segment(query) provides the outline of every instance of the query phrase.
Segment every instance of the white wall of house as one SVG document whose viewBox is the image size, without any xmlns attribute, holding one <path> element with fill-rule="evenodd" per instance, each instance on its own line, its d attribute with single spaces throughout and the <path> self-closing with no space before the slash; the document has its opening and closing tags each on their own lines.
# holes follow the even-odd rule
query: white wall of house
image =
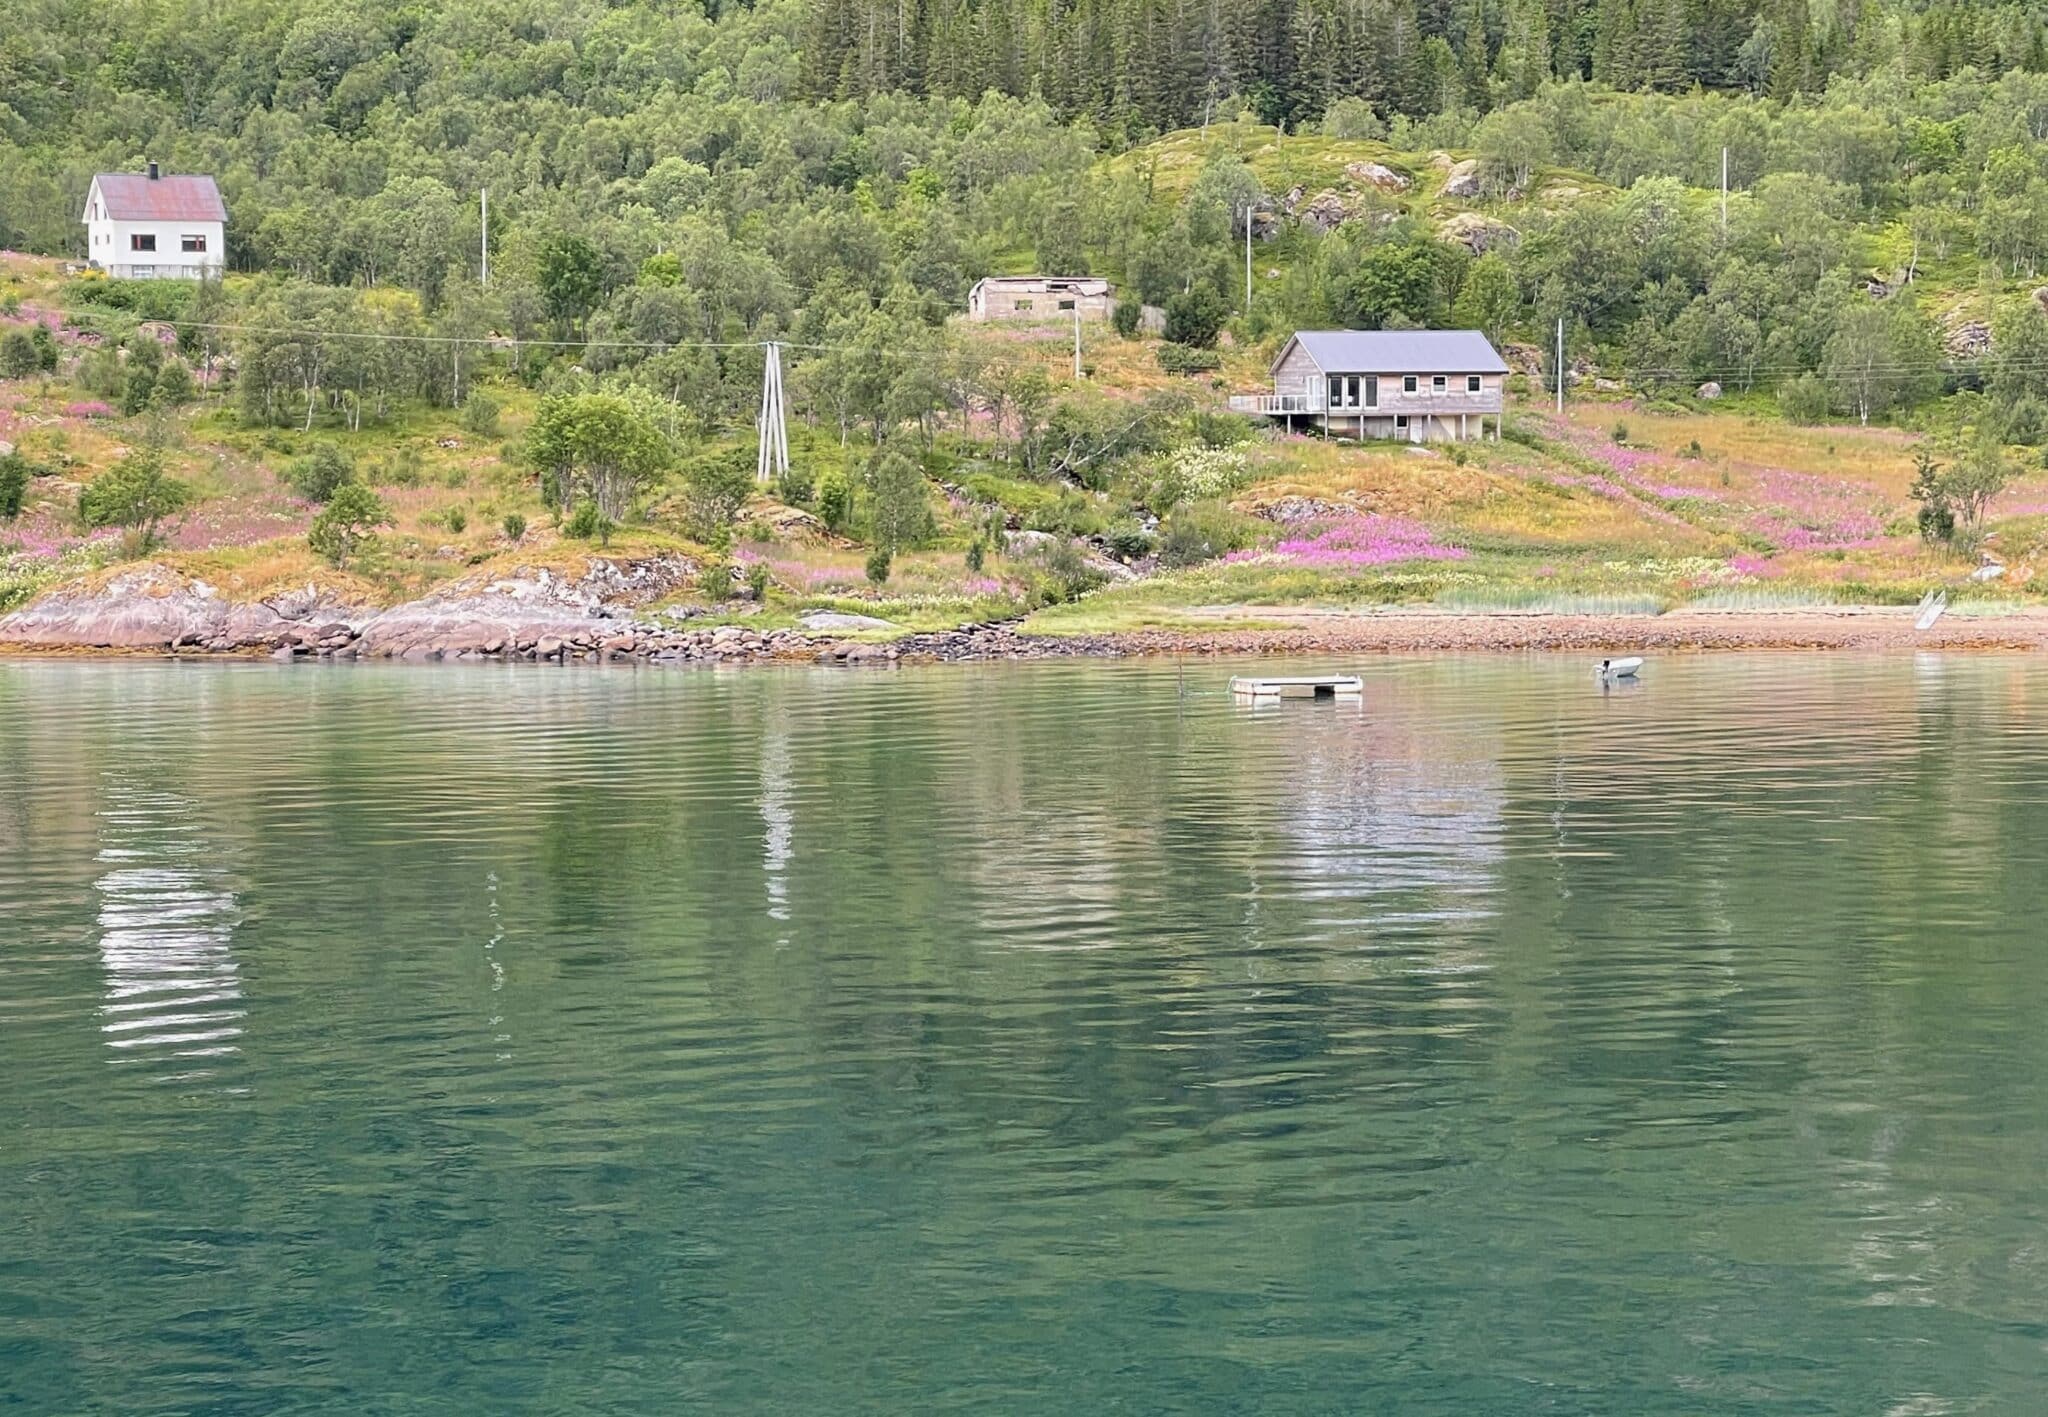
<svg viewBox="0 0 2048 1417">
<path fill-rule="evenodd" d="M 118 221 L 102 216 L 95 218 L 88 214 L 88 261 L 112 276 L 126 278 L 200 278 L 219 275 L 224 267 L 225 248 L 224 223 L 216 222 Z M 154 251 L 134 249 L 138 236 L 154 244 Z M 203 251 L 189 251 L 185 245 L 194 237 L 203 243 Z"/>
</svg>

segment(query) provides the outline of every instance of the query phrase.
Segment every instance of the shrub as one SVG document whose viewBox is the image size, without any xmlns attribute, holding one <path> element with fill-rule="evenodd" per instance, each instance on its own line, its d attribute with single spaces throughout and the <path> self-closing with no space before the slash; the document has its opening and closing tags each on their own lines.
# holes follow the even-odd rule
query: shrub
<svg viewBox="0 0 2048 1417">
<path fill-rule="evenodd" d="M 684 464 L 682 471 L 686 489 L 687 517 L 691 533 L 701 540 L 708 540 L 728 527 L 755 487 L 755 471 L 744 449 L 728 449 L 694 457 Z"/>
<path fill-rule="evenodd" d="M 1158 546 L 1161 565 L 1171 568 L 1193 566 L 1241 548 L 1249 543 L 1251 530 L 1244 519 L 1217 502 L 1204 501 L 1190 503 L 1177 509 L 1164 525 Z"/>
<path fill-rule="evenodd" d="M 308 456 L 294 462 L 287 473 L 288 481 L 296 494 L 308 501 L 316 503 L 327 503 L 340 487 L 354 480 L 354 463 L 345 451 L 331 444 L 321 444 Z"/>
<path fill-rule="evenodd" d="M 1210 500 L 1223 497 L 1243 485 L 1250 477 L 1250 464 L 1243 451 L 1189 446 L 1175 451 L 1169 458 L 1157 498 L 1163 506 L 1171 506 L 1187 500 Z"/>
<path fill-rule="evenodd" d="M 868 556 L 865 565 L 865 576 L 872 585 L 880 586 L 886 583 L 891 573 L 893 556 L 889 548 L 877 546 Z"/>
<path fill-rule="evenodd" d="M 1624 446 L 1628 443 L 1629 431 L 1627 424 L 1623 421 L 1617 421 L 1610 430 L 1610 437 L 1612 442 L 1619 446 Z"/>
<path fill-rule="evenodd" d="M 173 358 L 165 361 L 156 379 L 150 402 L 159 406 L 173 408 L 189 404 L 197 397 L 197 387 L 189 367 L 181 360 Z"/>
<path fill-rule="evenodd" d="M 1133 298 L 1119 301 L 1115 306 L 1112 315 L 1112 326 L 1121 337 L 1128 339 L 1137 337 L 1142 323 L 1143 307 L 1139 300 Z"/>
<path fill-rule="evenodd" d="M 124 414 L 134 415 L 148 408 L 155 393 L 159 371 L 157 367 L 136 362 L 127 369 L 123 382 L 121 394 L 121 409 Z"/>
<path fill-rule="evenodd" d="M 30 477 L 30 469 L 27 460 L 17 453 L 10 453 L 0 459 L 0 520 L 11 521 L 19 516 Z"/>
<path fill-rule="evenodd" d="M 971 574 L 980 574 L 985 567 L 986 549 L 984 541 L 978 536 L 970 542 L 965 555 L 965 567 Z"/>
<path fill-rule="evenodd" d="M 37 354 L 39 368 L 45 372 L 54 372 L 58 366 L 60 354 L 59 347 L 55 337 L 47 327 L 37 324 L 31 332 L 31 342 Z"/>
<path fill-rule="evenodd" d="M 1326 109 L 1320 125 L 1324 137 L 1344 140 L 1384 140 L 1388 135 L 1388 128 L 1365 99 L 1346 96 L 1335 99 Z"/>
<path fill-rule="evenodd" d="M 336 567 L 342 567 L 374 540 L 375 528 L 391 524 L 388 508 L 372 490 L 350 480 L 339 485 L 308 531 L 307 541 L 310 548 Z"/>
<path fill-rule="evenodd" d="M 464 508 L 456 506 L 448 509 L 444 516 L 444 525 L 451 534 L 461 535 L 467 528 L 467 514 Z"/>
<path fill-rule="evenodd" d="M 494 437 L 498 431 L 501 406 L 496 397 L 482 390 L 473 390 L 462 410 L 462 425 L 469 432 L 480 437 Z"/>
<path fill-rule="evenodd" d="M 1038 587 L 1040 598 L 1048 603 L 1062 603 L 1074 600 L 1101 585 L 1107 579 L 1103 572 L 1088 563 L 1077 543 L 1067 539 L 1060 539 L 1044 545 L 1034 558 L 1040 573 Z"/>
<path fill-rule="evenodd" d="M 509 541 L 518 542 L 522 540 L 527 530 L 526 518 L 518 513 L 509 513 L 502 519 L 501 528 L 504 535 Z"/>
<path fill-rule="evenodd" d="M 1232 447 L 1249 440 L 1254 432 L 1251 420 L 1239 415 L 1198 409 L 1191 417 L 1191 431 L 1196 440 L 1205 447 L 1214 448 Z"/>
<path fill-rule="evenodd" d="M 933 522 L 927 485 L 919 464 L 900 449 L 887 448 L 880 453 L 869 470 L 870 494 L 869 518 L 874 542 L 892 552 L 920 544 L 931 532 Z"/>
<path fill-rule="evenodd" d="M 1779 391 L 1778 398 L 1781 410 L 1789 421 L 1799 424 L 1819 424 L 1827 418 L 1831 405 L 1826 385 L 1819 377 L 1807 372 L 1786 383 Z"/>
<path fill-rule="evenodd" d="M 808 470 L 794 464 L 779 475 L 777 483 L 777 497 L 789 506 L 802 506 L 809 503 L 814 489 L 813 478 Z"/>
<path fill-rule="evenodd" d="M 577 539 L 607 541 L 613 525 L 593 501 L 584 500 L 576 505 L 564 527 L 564 534 Z"/>
<path fill-rule="evenodd" d="M 1221 357 L 1209 350 L 1200 349 L 1176 343 L 1164 343 L 1157 348 L 1156 359 L 1161 369 L 1169 374 L 1190 375 L 1214 371 L 1221 368 Z"/>
<path fill-rule="evenodd" d="M 749 565 L 745 576 L 748 594 L 756 603 L 764 603 L 771 584 L 771 576 L 767 563 L 756 560 Z"/>
<path fill-rule="evenodd" d="M 1120 560 L 1127 562 L 1138 560 L 1149 554 L 1155 545 L 1156 539 L 1152 533 L 1134 524 L 1126 524 L 1112 529 L 1106 537 L 1110 553 Z"/>
<path fill-rule="evenodd" d="M 28 331 L 17 328 L 8 331 L 0 340 L 0 378 L 22 378 L 39 371 L 40 362 L 34 342 Z"/>
<path fill-rule="evenodd" d="M 89 527 L 121 526 L 133 535 L 137 550 L 146 550 L 154 542 L 157 523 L 188 505 L 193 498 L 190 487 L 165 473 L 161 449 L 151 444 L 135 450 L 82 490 L 79 503 L 80 519 Z"/>
<path fill-rule="evenodd" d="M 1705 458 L 1704 450 L 1696 437 L 1689 441 L 1680 451 L 1680 456 L 1690 460 L 1699 460 Z"/>
<path fill-rule="evenodd" d="M 1205 348 L 1214 345 L 1228 311 L 1220 297 L 1208 285 L 1198 285 L 1193 289 L 1171 297 L 1165 305 L 1165 340 L 1174 344 Z"/>
<path fill-rule="evenodd" d="M 423 458 L 418 448 L 409 445 L 401 447 L 394 452 L 385 466 L 381 480 L 384 484 L 404 488 L 412 488 L 420 486 L 424 479 Z"/>
<path fill-rule="evenodd" d="M 112 346 L 102 345 L 91 350 L 80 359 L 75 376 L 76 382 L 88 392 L 103 400 L 122 397 L 126 381 L 126 371 L 116 350 Z"/>
<path fill-rule="evenodd" d="M 700 593 L 713 602 L 721 602 L 729 597 L 732 587 L 731 566 L 721 561 L 712 560 L 705 563 L 699 572 L 698 585 Z"/>
<path fill-rule="evenodd" d="M 827 472 L 818 480 L 816 494 L 816 512 L 829 529 L 837 531 L 843 528 L 851 512 L 852 489 L 844 474 L 835 469 Z"/>
</svg>

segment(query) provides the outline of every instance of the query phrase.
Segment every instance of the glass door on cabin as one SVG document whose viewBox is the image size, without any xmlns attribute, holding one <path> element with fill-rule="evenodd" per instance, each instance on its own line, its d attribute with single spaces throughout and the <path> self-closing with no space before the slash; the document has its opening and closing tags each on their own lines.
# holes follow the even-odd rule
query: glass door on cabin
<svg viewBox="0 0 2048 1417">
<path fill-rule="evenodd" d="M 1378 407 L 1378 376 L 1364 376 L 1364 408 L 1373 409 Z"/>
</svg>

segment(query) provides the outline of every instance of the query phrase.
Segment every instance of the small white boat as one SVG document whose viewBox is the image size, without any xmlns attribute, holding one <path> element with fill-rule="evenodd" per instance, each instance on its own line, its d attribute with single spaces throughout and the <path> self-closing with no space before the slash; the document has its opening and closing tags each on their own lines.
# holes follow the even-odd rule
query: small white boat
<svg viewBox="0 0 2048 1417">
<path fill-rule="evenodd" d="M 1625 657 L 1621 658 L 1602 659 L 1595 667 L 1596 677 L 1603 681 L 1609 681 L 1636 678 L 1644 662 L 1641 657 Z"/>
</svg>

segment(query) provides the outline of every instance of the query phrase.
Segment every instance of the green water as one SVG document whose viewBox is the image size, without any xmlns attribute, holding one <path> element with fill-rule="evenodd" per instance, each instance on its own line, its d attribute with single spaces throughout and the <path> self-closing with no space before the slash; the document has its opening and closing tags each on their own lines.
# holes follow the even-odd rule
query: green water
<svg viewBox="0 0 2048 1417">
<path fill-rule="evenodd" d="M 1601 693 L 1575 658 L 1370 662 L 1363 712 L 1310 704 L 1253 714 L 1218 694 L 1229 666 L 1051 665 L 870 673 L 0 664 L 0 1404 L 19 1412 L 1174 1412 L 2033 1413 L 2048 1408 L 2048 672 L 2037 659 L 1752 657 L 1661 660 L 1638 689 Z"/>
</svg>

